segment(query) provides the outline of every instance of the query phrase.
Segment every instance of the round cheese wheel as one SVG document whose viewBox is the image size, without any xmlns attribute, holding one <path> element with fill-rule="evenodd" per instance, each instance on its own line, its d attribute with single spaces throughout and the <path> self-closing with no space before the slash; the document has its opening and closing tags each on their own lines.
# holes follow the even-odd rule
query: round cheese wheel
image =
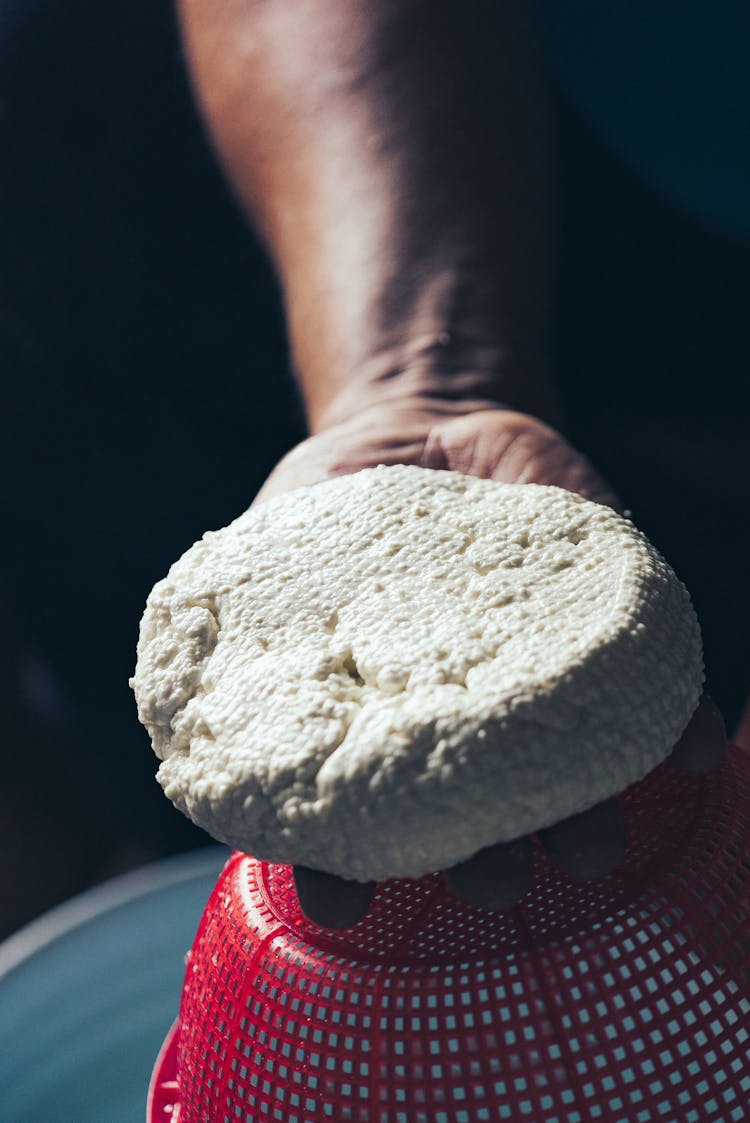
<svg viewBox="0 0 750 1123">
<path fill-rule="evenodd" d="M 422 874 L 463 861 L 483 847 L 533 832 L 606 799 L 643 776 L 668 755 L 698 704 L 703 678 L 700 631 L 686 589 L 660 555 L 627 518 L 560 488 L 502 483 L 407 465 L 370 469 L 278 496 L 196 543 L 152 590 L 142 622 L 134 684 L 140 715 L 161 761 L 157 779 L 175 805 L 216 838 L 262 859 L 300 864 L 361 881 Z"/>
</svg>

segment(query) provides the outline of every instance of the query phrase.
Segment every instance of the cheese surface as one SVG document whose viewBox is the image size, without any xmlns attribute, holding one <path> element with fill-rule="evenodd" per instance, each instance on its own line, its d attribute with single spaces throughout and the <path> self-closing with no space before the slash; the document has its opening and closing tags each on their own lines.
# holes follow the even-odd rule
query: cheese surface
<svg viewBox="0 0 750 1123">
<path fill-rule="evenodd" d="M 400 465 L 361 471 L 277 497 L 196 543 L 151 592 L 141 626 L 134 686 L 140 716 L 162 761 L 157 778 L 174 804 L 213 836 L 260 859 L 301 864 L 358 880 L 420 875 L 464 860 L 482 848 L 550 825 L 622 790 L 667 757 L 698 704 L 703 678 L 700 631 L 686 589 L 634 524 L 612 510 L 555 487 L 498 483 L 453 473 Z"/>
</svg>

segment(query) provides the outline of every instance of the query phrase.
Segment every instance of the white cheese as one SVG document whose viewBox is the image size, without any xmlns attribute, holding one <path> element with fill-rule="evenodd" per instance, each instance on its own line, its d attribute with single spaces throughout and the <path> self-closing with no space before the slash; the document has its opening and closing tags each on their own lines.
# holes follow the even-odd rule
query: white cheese
<svg viewBox="0 0 750 1123">
<path fill-rule="evenodd" d="M 359 880 L 418 875 L 462 861 L 480 849 L 550 825 L 622 790 L 666 758 L 698 704 L 703 676 L 700 632 L 687 592 L 670 568 L 634 525 L 611 510 L 556 487 L 505 484 L 409 466 L 369 469 L 277 497 L 196 543 L 152 590 L 142 622 L 134 684 L 140 716 L 162 761 L 157 778 L 174 804 L 215 837 L 263 859 L 301 864 Z"/>
</svg>

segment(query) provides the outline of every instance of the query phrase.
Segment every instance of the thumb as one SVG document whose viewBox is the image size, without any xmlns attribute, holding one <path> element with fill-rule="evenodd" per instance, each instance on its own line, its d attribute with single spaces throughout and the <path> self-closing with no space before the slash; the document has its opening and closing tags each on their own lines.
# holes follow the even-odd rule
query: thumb
<svg viewBox="0 0 750 1123">
<path fill-rule="evenodd" d="M 438 422 L 431 427 L 421 461 L 425 467 L 450 469 L 503 482 L 555 485 L 580 494 L 586 498 L 622 511 L 624 505 L 608 484 L 583 455 L 575 449 L 552 427 L 527 414 L 499 409 L 488 410 Z"/>
</svg>

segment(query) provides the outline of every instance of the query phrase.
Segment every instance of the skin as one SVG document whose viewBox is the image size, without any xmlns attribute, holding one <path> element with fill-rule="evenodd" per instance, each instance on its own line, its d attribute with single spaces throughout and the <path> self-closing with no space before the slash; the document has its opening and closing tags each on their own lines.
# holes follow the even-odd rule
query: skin
<svg viewBox="0 0 750 1123">
<path fill-rule="evenodd" d="M 511 482 L 555 484 L 617 507 L 620 501 L 586 458 L 566 441 L 560 401 L 546 362 L 550 248 L 549 181 L 544 100 L 528 7 L 522 0 L 472 0 L 459 19 L 449 0 L 232 0 L 180 0 L 183 35 L 197 99 L 223 167 L 249 220 L 266 245 L 284 300 L 294 369 L 304 401 L 311 436 L 282 459 L 255 500 L 376 464 L 412 463 Z M 624 822 L 615 800 L 543 832 L 542 841 L 557 864 L 575 880 L 602 876 L 621 860 L 625 844 Z M 525 893 L 531 878 L 530 842 L 519 841 L 483 852 L 445 875 L 451 888 L 465 899 L 492 908 L 509 908 Z M 314 871 L 296 870 L 301 905 L 310 918 L 332 927 L 352 925 L 368 905 L 371 890 Z M 703 701 L 675 754 L 675 765 L 698 771 L 714 766 L 725 744 L 720 714 Z"/>
</svg>

